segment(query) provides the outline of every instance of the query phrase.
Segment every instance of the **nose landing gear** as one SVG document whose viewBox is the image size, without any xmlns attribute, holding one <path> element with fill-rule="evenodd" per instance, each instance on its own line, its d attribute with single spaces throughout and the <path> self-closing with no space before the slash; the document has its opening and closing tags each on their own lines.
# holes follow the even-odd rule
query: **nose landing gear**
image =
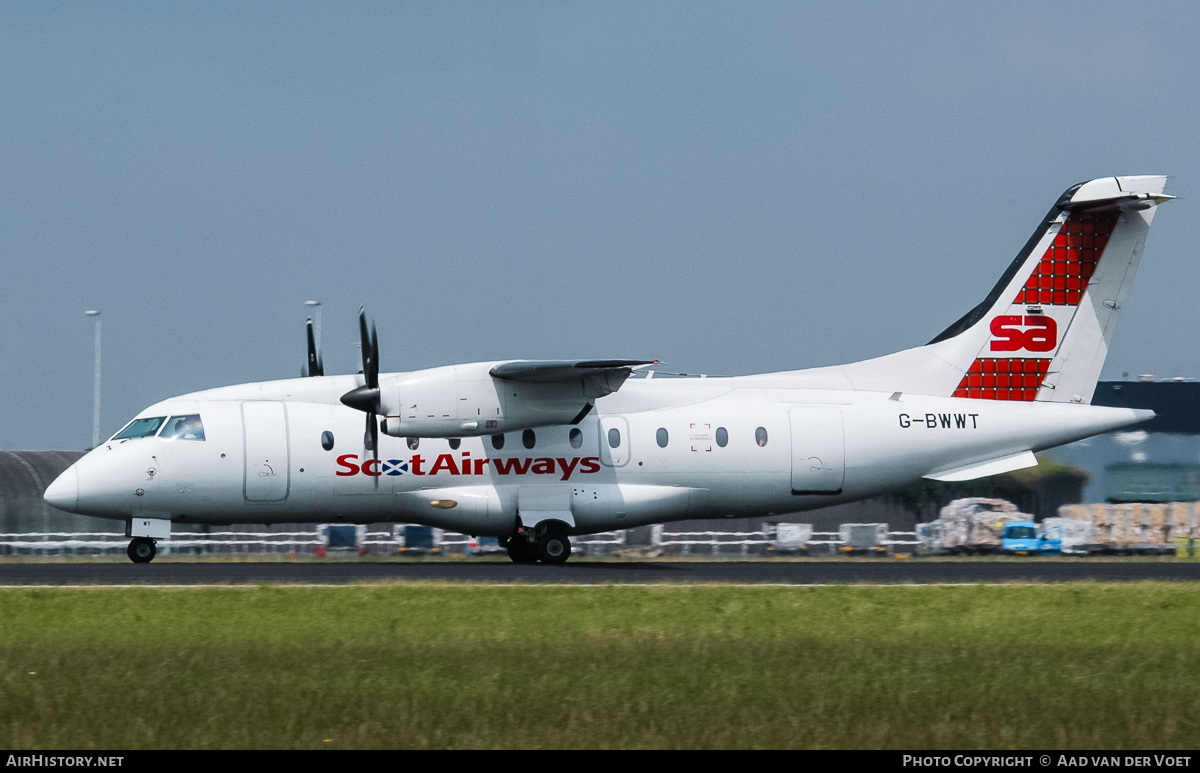
<svg viewBox="0 0 1200 773">
<path fill-rule="evenodd" d="M 146 537 L 138 537 L 131 540 L 127 550 L 127 554 L 131 561 L 135 563 L 148 563 L 156 556 L 156 548 L 154 540 Z"/>
</svg>

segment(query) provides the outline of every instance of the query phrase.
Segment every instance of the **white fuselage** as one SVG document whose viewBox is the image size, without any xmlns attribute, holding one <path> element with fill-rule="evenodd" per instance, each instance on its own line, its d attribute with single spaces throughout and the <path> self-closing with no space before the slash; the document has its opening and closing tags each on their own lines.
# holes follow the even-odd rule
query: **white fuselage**
<svg viewBox="0 0 1200 773">
<path fill-rule="evenodd" d="M 378 343 L 361 307 L 358 315 L 365 376 L 318 377 L 226 387 L 179 397 L 150 407 L 113 439 L 90 452 L 49 486 L 44 498 L 61 509 L 131 522 L 131 560 L 151 560 L 154 547 L 146 541 L 169 523 L 418 522 L 476 535 L 524 536 L 508 548 L 514 561 L 562 562 L 571 553 L 564 536 L 687 518 L 767 516 L 823 507 L 894 491 L 920 479 L 967 480 L 1035 465 L 1034 452 L 1144 421 L 1154 413 L 1089 405 L 1158 205 L 1169 200 L 1162 175 L 1099 178 L 1073 186 L 1061 195 L 985 300 L 926 345 L 847 365 L 735 378 L 630 378 L 647 360 L 514 361 L 446 366 L 408 373 L 378 374 Z M 367 450 L 368 438 L 378 431 L 378 452 Z M 309 363 L 320 361 L 311 338 Z"/>
<path fill-rule="evenodd" d="M 362 384 L 362 376 L 335 376 L 248 384 L 186 395 L 150 406 L 140 417 L 200 414 L 205 440 L 145 438 L 106 441 L 73 465 L 75 479 L 57 485 L 55 505 L 84 514 L 124 520 L 136 517 L 169 519 L 177 523 L 406 522 L 426 524 L 475 535 L 512 535 L 520 514 L 548 506 L 569 513 L 570 533 L 582 534 L 686 518 L 766 516 L 822 507 L 890 492 L 928 475 L 1021 452 L 1041 450 L 1145 420 L 1149 413 L 1077 404 L 983 400 L 839 389 L 804 388 L 798 374 L 698 379 L 634 378 L 604 398 L 576 425 L 544 426 L 504 433 L 501 449 L 490 436 L 412 440 L 379 435 L 378 464 L 364 447 L 364 414 L 340 404 L 337 397 Z M 332 434 L 332 449 L 322 447 L 324 433 Z M 74 508 L 62 492 L 75 489 Z"/>
</svg>

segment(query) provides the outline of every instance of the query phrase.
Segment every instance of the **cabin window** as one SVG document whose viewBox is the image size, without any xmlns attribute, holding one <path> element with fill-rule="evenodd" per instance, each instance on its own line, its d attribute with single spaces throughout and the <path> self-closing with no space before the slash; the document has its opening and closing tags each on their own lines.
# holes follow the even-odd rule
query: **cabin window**
<svg viewBox="0 0 1200 773">
<path fill-rule="evenodd" d="M 503 434 L 496 434 L 491 437 L 491 441 L 492 447 L 496 450 L 503 449 L 505 442 L 505 438 Z"/>
<path fill-rule="evenodd" d="M 621 438 L 620 431 L 615 427 L 608 430 L 607 436 L 608 442 L 611 448 L 618 448 L 621 443 Z"/>
<path fill-rule="evenodd" d="M 174 416 L 169 419 L 161 433 L 159 438 L 170 439 L 177 439 L 201 441 L 205 441 L 205 434 L 199 414 Z"/>
<path fill-rule="evenodd" d="M 581 430 L 577 428 L 572 428 L 569 433 L 569 440 L 571 447 L 578 449 L 582 446 L 583 439 Z"/>
<path fill-rule="evenodd" d="M 407 447 L 411 450 L 417 450 L 419 446 L 419 438 L 409 437 L 407 440 Z"/>
<path fill-rule="evenodd" d="M 522 434 L 522 444 L 527 449 L 533 449 L 536 443 L 536 436 L 534 430 L 530 429 L 526 429 Z"/>
<path fill-rule="evenodd" d="M 452 438 L 448 440 L 450 449 L 455 450 L 459 449 L 462 441 L 458 438 Z"/>
<path fill-rule="evenodd" d="M 768 435 L 766 429 L 762 427 L 758 427 L 755 432 L 755 439 L 757 444 L 761 447 L 766 447 L 768 440 Z"/>
<path fill-rule="evenodd" d="M 321 445 L 324 450 L 331 451 L 334 447 L 334 437 L 332 432 L 328 431 L 324 431 L 321 436 Z"/>
<path fill-rule="evenodd" d="M 663 448 L 667 447 L 669 439 L 668 431 L 664 428 L 658 428 L 656 435 L 656 440 L 659 447 Z"/>
<path fill-rule="evenodd" d="M 131 439 L 152 436 L 157 432 L 166 419 L 166 417 L 149 418 L 135 419 L 113 438 L 113 440 Z"/>
<path fill-rule="evenodd" d="M 716 442 L 719 447 L 725 447 L 728 442 L 728 433 L 726 428 L 722 427 L 718 427 L 715 434 L 716 438 Z"/>
</svg>

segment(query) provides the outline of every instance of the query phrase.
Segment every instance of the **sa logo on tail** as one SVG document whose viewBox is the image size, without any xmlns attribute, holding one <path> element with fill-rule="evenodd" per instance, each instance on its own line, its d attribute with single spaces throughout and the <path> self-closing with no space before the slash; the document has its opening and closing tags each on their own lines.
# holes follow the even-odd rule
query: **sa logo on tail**
<svg viewBox="0 0 1200 773">
<path fill-rule="evenodd" d="M 1030 315 L 1022 317 L 1017 315 L 1002 315 L 991 320 L 990 331 L 994 337 L 990 343 L 990 351 L 1010 352 L 1023 350 L 1040 353 L 1053 351 L 1057 347 L 1058 327 L 1053 317 L 1039 315 Z M 1026 329 L 1021 329 L 1022 323 Z"/>
</svg>

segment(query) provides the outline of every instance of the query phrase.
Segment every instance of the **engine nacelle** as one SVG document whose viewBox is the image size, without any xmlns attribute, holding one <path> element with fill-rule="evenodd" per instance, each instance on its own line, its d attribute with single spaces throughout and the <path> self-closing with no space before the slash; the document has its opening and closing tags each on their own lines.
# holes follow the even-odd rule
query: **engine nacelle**
<svg viewBox="0 0 1200 773">
<path fill-rule="evenodd" d="M 386 418 L 381 428 L 386 434 L 396 437 L 459 437 L 489 435 L 545 426 L 568 424 L 579 419 L 592 404 L 586 384 L 580 379 L 538 383 L 494 378 L 488 371 L 494 363 L 476 363 L 467 365 L 441 367 L 380 378 L 380 403 Z"/>
</svg>

